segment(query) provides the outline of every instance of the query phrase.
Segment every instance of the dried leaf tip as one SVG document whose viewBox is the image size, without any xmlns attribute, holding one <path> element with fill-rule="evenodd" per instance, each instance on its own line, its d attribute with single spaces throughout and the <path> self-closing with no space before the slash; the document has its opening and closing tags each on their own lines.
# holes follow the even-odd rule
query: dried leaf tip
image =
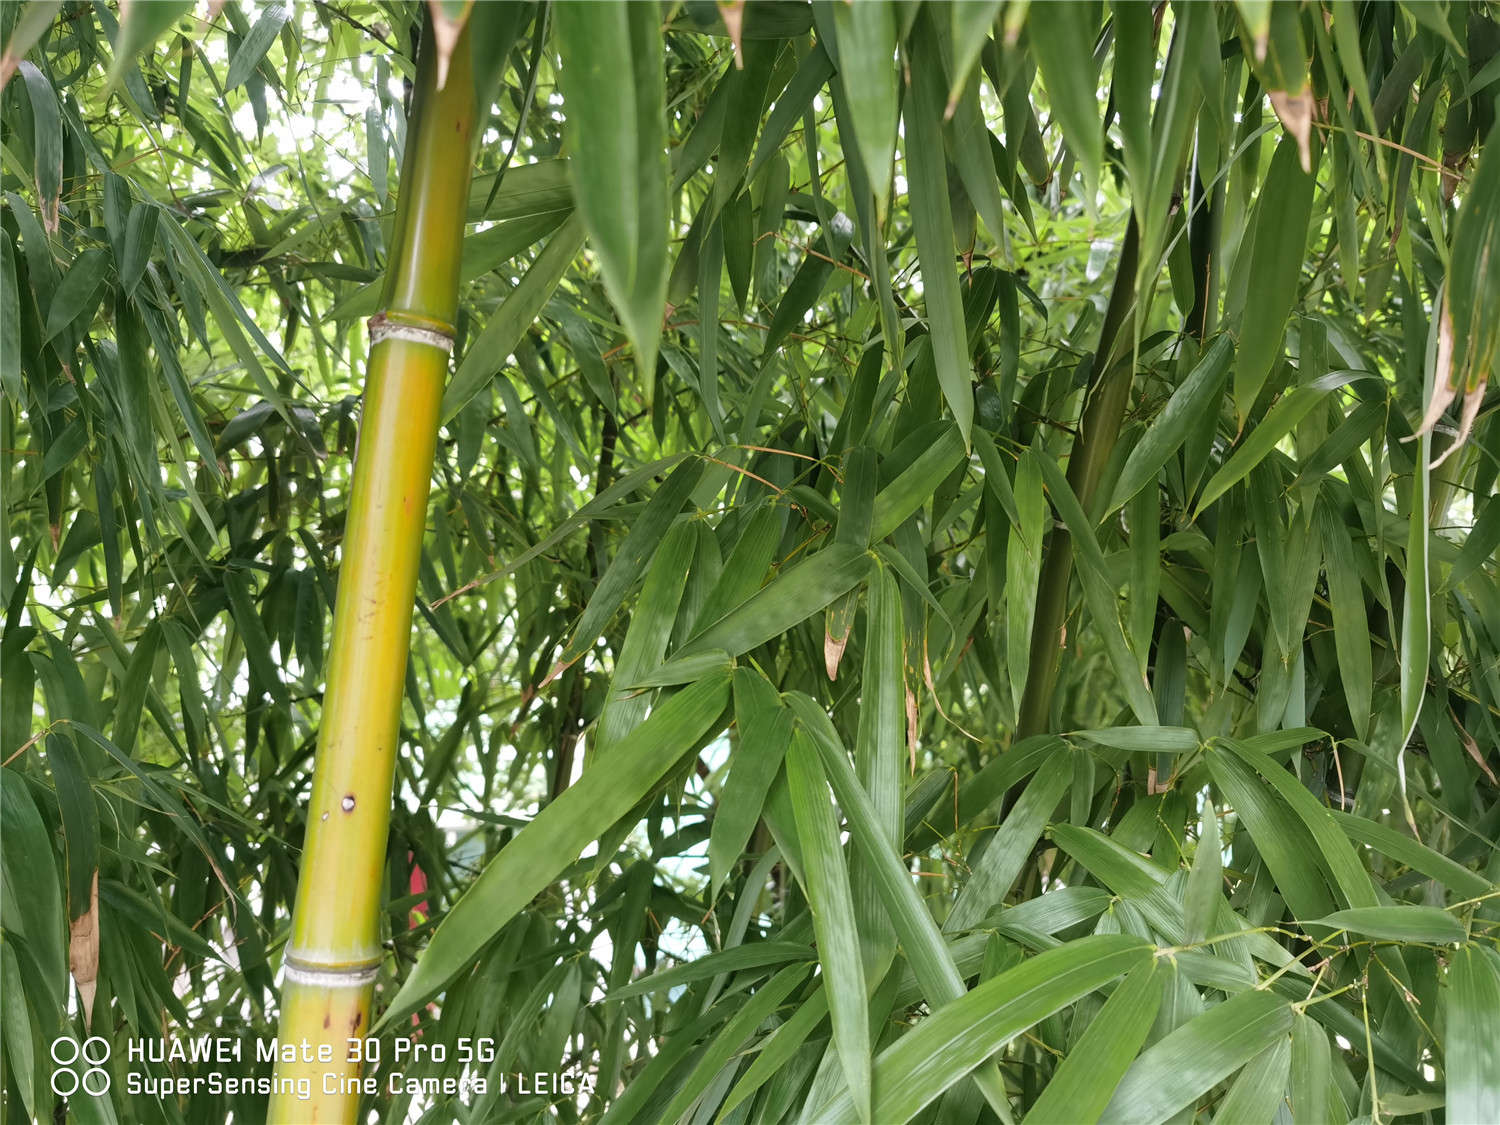
<svg viewBox="0 0 1500 1125">
<path fill-rule="evenodd" d="M 1432 394 L 1423 417 L 1415 433 L 1405 440 L 1414 440 L 1431 433 L 1448 408 L 1458 396 L 1460 388 L 1453 372 L 1454 332 L 1448 300 L 1445 293 L 1439 321 Z M 1477 418 L 1487 384 L 1487 371 L 1464 393 L 1457 434 L 1445 450 L 1428 466 L 1435 469 L 1466 443 Z"/>
<path fill-rule="evenodd" d="M 429 5 L 437 53 L 436 89 L 440 91 L 445 88 L 451 57 L 469 16 L 473 0 L 429 0 Z"/>
<path fill-rule="evenodd" d="M 744 59 L 742 41 L 745 0 L 718 0 L 717 5 L 719 12 L 731 39 L 734 53 L 734 65 L 737 70 L 744 70 Z"/>
</svg>

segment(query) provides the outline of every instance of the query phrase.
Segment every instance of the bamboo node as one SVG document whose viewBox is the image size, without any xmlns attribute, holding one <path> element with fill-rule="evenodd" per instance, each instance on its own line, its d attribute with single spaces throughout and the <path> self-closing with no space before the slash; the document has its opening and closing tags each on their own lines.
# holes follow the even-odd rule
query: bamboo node
<svg viewBox="0 0 1500 1125">
<path fill-rule="evenodd" d="M 375 981 L 379 973 L 380 961 L 334 966 L 314 964 L 300 960 L 289 954 L 283 956 L 283 980 L 301 985 L 322 988 L 338 988 L 361 987 Z"/>
<path fill-rule="evenodd" d="M 371 348 L 385 339 L 394 339 L 431 346 L 451 355 L 453 348 L 453 332 L 448 326 L 416 318 L 387 312 L 377 314 L 368 320 L 369 343 Z"/>
</svg>

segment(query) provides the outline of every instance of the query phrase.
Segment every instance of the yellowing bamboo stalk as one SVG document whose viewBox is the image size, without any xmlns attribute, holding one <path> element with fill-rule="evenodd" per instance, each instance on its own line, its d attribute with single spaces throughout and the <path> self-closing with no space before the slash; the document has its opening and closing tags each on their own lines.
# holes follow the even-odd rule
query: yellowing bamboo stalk
<svg viewBox="0 0 1500 1125">
<path fill-rule="evenodd" d="M 441 404 L 452 345 L 476 109 L 468 33 L 454 44 L 442 89 L 437 88 L 438 51 L 429 25 L 423 38 L 382 311 L 371 319 L 367 381 L 342 556 L 307 831 L 290 938 L 284 950 L 279 1047 L 297 1061 L 278 1061 L 269 1123 L 353 1122 L 358 1111 L 361 1058 L 348 1045 L 368 1035 L 373 986 L 382 958 L 380 912 L 395 760 L 417 578 Z M 307 1079 L 308 1098 L 297 1088 Z"/>
</svg>

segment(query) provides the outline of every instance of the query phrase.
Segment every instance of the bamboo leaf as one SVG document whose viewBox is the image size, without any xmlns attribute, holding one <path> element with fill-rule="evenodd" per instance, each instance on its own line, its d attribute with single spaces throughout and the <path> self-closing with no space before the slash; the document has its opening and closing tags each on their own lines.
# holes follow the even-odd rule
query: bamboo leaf
<svg viewBox="0 0 1500 1125">
<path fill-rule="evenodd" d="M 57 96 L 48 80 L 34 64 L 23 59 L 18 64 L 30 104 L 33 124 L 33 173 L 44 226 L 50 233 L 58 230 L 58 213 L 63 167 L 63 136 Z"/>
<path fill-rule="evenodd" d="M 857 777 L 872 806 L 875 819 L 891 850 L 899 850 L 903 835 L 902 771 L 904 746 L 905 686 L 903 655 L 903 619 L 901 599 L 895 579 L 885 567 L 874 568 L 869 585 L 865 655 L 861 680 L 862 694 L 855 750 Z M 855 906 L 866 963 L 867 977 L 873 981 L 882 978 L 895 952 L 895 939 L 874 876 L 865 858 L 857 853 L 851 865 Z"/>
<path fill-rule="evenodd" d="M 1107 1106 L 1103 1119 L 1133 1125 L 1158 1125 L 1194 1103 L 1211 1088 L 1289 1033 L 1294 1013 L 1288 1002 L 1271 993 L 1253 990 L 1233 996 L 1183 1024 L 1147 1049 L 1130 1067 Z"/>
<path fill-rule="evenodd" d="M 619 743 L 612 754 L 585 770 L 581 779 L 550 803 L 489 863 L 443 918 L 431 940 L 382 1018 L 382 1026 L 401 1019 L 453 979 L 497 932 L 581 853 L 584 847 L 631 809 L 689 749 L 714 727 L 728 700 L 728 674 L 695 683 L 662 703 L 650 717 Z"/>
<path fill-rule="evenodd" d="M 1151 947 L 1135 937 L 1117 934 L 1085 937 L 1046 951 L 984 982 L 928 1017 L 877 1056 L 871 1077 L 875 1091 L 871 1109 L 875 1121 L 907 1121 L 995 1051 L 1034 1024 L 1151 959 Z M 849 1094 L 845 1092 L 817 1111 L 817 1120 L 831 1124 L 857 1120 Z"/>
<path fill-rule="evenodd" d="M 1294 1019 L 1291 1041 L 1292 1053 L 1290 1066 L 1289 1099 L 1295 1120 L 1319 1121 L 1332 1119 L 1329 1091 L 1331 1081 L 1331 1048 L 1327 1032 L 1306 1014 L 1300 1013 Z"/>
<path fill-rule="evenodd" d="M 593 755 L 603 754 L 625 737 L 647 714 L 651 696 L 635 688 L 641 678 L 659 665 L 672 635 L 696 546 L 693 525 L 678 522 L 669 528 L 651 560 L 637 605 L 616 659 L 608 697 L 601 712 L 591 748 Z"/>
<path fill-rule="evenodd" d="M 1010 527 L 1005 556 L 1006 639 L 1007 669 L 1013 699 L 1019 701 L 1023 697 L 1030 661 L 1030 650 L 1048 512 L 1038 455 L 1027 449 L 1018 460 L 1013 494 L 1017 517 Z"/>
<path fill-rule="evenodd" d="M 1472 898 L 1485 895 L 1492 887 L 1485 878 L 1417 841 L 1389 827 L 1333 808 L 1330 813 L 1336 823 L 1353 842 L 1365 845 L 1441 883 L 1459 895 Z"/>
<path fill-rule="evenodd" d="M 545 248 L 467 350 L 444 394 L 441 418 L 448 423 L 490 381 L 519 343 L 554 292 L 582 244 L 584 233 L 583 222 L 575 216 L 571 216 L 551 238 Z"/>
<path fill-rule="evenodd" d="M 954 231 L 941 138 L 943 99 L 939 66 L 930 64 L 913 68 L 904 117 L 906 175 L 910 185 L 910 208 L 919 257 L 931 347 L 938 383 L 967 447 L 973 410 L 972 372 L 967 351 L 963 306 L 954 259 Z M 912 48 L 922 59 L 937 60 L 937 48 L 926 19 L 919 19 Z"/>
<path fill-rule="evenodd" d="M 1155 478 L 1171 456 L 1181 447 L 1195 427 L 1201 425 L 1205 407 L 1219 397 L 1234 353 L 1233 341 L 1227 336 L 1219 336 L 1208 347 L 1183 383 L 1175 390 L 1165 406 L 1138 442 L 1133 445 L 1117 480 L 1105 510 L 1105 516 L 1116 510 Z"/>
<path fill-rule="evenodd" d="M 708 852 L 712 893 L 717 895 L 729 873 L 738 860 L 759 819 L 767 794 L 781 766 L 791 734 L 792 715 L 782 704 L 773 686 L 759 672 L 743 667 L 734 671 L 734 707 L 739 740 L 712 824 Z"/>
<path fill-rule="evenodd" d="M 784 969 L 762 987 L 732 1016 L 699 1057 L 696 1064 L 662 1114 L 663 1121 L 678 1121 L 710 1085 L 751 1034 L 772 1015 L 809 973 L 811 967 L 795 964 Z"/>
<path fill-rule="evenodd" d="M 648 561 L 657 551 L 668 529 L 677 518 L 702 475 L 703 462 L 689 459 L 677 466 L 649 503 L 626 537 L 597 585 L 573 632 L 573 638 L 548 676 L 548 681 L 592 648 L 607 622 L 615 615 L 628 593 L 640 579 Z"/>
<path fill-rule="evenodd" d="M 1500 965 L 1494 951 L 1478 944 L 1466 944 L 1454 952 L 1444 984 L 1445 1008 L 1449 1029 L 1445 1071 L 1445 1111 L 1449 1121 L 1494 1121 L 1500 1113 L 1500 1072 L 1495 1054 L 1500 1047 Z"/>
<path fill-rule="evenodd" d="M 18 907 L 24 904 L 24 911 L 7 909 L 7 929 L 24 938 L 32 960 L 42 971 L 42 985 L 60 1005 L 65 994 L 66 961 L 62 936 L 67 928 L 49 836 L 21 774 L 9 767 L 0 769 L 0 787 L 5 823 L 3 858 L 7 904 Z"/>
<path fill-rule="evenodd" d="M 1467 936 L 1464 926 L 1448 912 L 1432 907 L 1409 905 L 1398 905 L 1342 910 L 1316 920 L 1319 924 L 1380 940 L 1398 942 L 1454 943 L 1463 942 Z"/>
<path fill-rule="evenodd" d="M 1196 731 L 1183 727 L 1142 726 L 1138 727 L 1121 727 L 1071 732 L 1070 737 L 1081 738 L 1099 745 L 1132 751 L 1140 751 L 1174 753 L 1186 753 L 1197 749 L 1201 743 Z"/>
<path fill-rule="evenodd" d="M 614 1002 L 661 992 L 724 974 L 783 965 L 789 962 L 811 961 L 815 952 L 808 946 L 787 942 L 752 942 L 725 949 L 636 979 L 610 992 L 607 1000 Z"/>
<path fill-rule="evenodd" d="M 1369 729 L 1374 680 L 1367 610 L 1361 581 L 1348 531 L 1326 503 L 1319 503 L 1317 510 L 1323 543 L 1324 557 L 1340 679 L 1355 732 L 1361 734 Z"/>
<path fill-rule="evenodd" d="M 871 1067 L 866 987 L 859 946 L 859 935 L 845 862 L 822 768 L 810 738 L 800 729 L 794 732 L 786 753 L 787 774 L 797 831 L 803 847 L 803 878 L 818 944 L 819 958 L 827 989 L 834 1041 L 852 1097 L 856 1120 L 871 1122 Z"/>
<path fill-rule="evenodd" d="M 897 43 L 897 6 L 890 0 L 869 0 L 860 4 L 834 4 L 832 9 L 840 76 L 849 101 L 858 150 L 876 200 L 877 215 L 883 217 L 889 202 L 892 161 L 895 148 L 900 95 L 898 84 L 899 70 L 894 61 Z"/>
<path fill-rule="evenodd" d="M 1154 961 L 1132 969 L 1082 1032 L 1024 1120 L 1030 1123 L 1066 1122 L 1089 1125 L 1099 1120 L 1114 1089 L 1143 1044 L 1161 1004 L 1166 974 Z"/>
<path fill-rule="evenodd" d="M 1098 70 L 1093 58 L 1098 6 L 1086 0 L 1064 0 L 1033 9 L 1029 23 L 1029 39 L 1052 107 L 1071 152 L 1077 157 L 1089 199 L 1096 193 L 1103 156 L 1103 130 L 1099 116 Z"/>
<path fill-rule="evenodd" d="M 722 650 L 737 657 L 776 637 L 816 614 L 864 578 L 870 565 L 867 551 L 846 543 L 833 543 L 784 571 L 780 576 L 700 631 L 672 657 L 674 662 L 711 650 Z"/>
<path fill-rule="evenodd" d="M 964 995 L 963 979 L 937 925 L 913 885 L 904 860 L 881 825 L 877 808 L 851 767 L 846 753 L 823 709 L 804 693 L 792 693 L 788 698 L 817 751 L 874 888 L 899 939 L 916 980 L 930 1003 L 943 1005 Z M 974 1078 L 987 1102 L 1002 1116 L 1008 1114 L 1008 1099 L 1002 1077 L 994 1066 L 981 1066 Z"/>
<path fill-rule="evenodd" d="M 225 81 L 225 91 L 232 90 L 245 83 L 260 65 L 267 52 L 291 17 L 291 9 L 284 4 L 274 3 L 260 9 L 259 17 L 230 59 L 230 65 Z"/>
<path fill-rule="evenodd" d="M 1155 704 L 1145 680 L 1140 671 L 1140 663 L 1131 652 L 1123 632 L 1103 556 L 1091 524 L 1067 480 L 1050 456 L 1037 458 L 1052 501 L 1068 530 L 1078 553 L 1080 578 L 1085 598 L 1096 628 L 1102 635 L 1109 660 L 1136 717 L 1143 726 L 1157 726 Z"/>
<path fill-rule="evenodd" d="M 1480 582 L 1489 580 L 1482 568 L 1486 562 L 1494 560 L 1500 550 L 1500 503 L 1493 495 L 1483 503 L 1483 509 L 1470 530 L 1442 585 L 1443 591 L 1453 590 L 1478 573 Z"/>
<path fill-rule="evenodd" d="M 1223 880 L 1223 865 L 1217 809 L 1210 803 L 1205 803 L 1201 818 L 1202 830 L 1197 843 L 1185 890 L 1183 906 L 1185 943 L 1193 944 L 1213 935 L 1219 910 Z"/>
<path fill-rule="evenodd" d="M 964 457 L 964 442 L 957 428 L 948 428 L 941 431 L 904 470 L 876 494 L 873 507 L 871 541 L 879 541 L 890 535 L 931 497 L 933 482 L 947 475 Z"/>
<path fill-rule="evenodd" d="M 76 746 L 68 735 L 60 732 L 49 735 L 46 741 L 48 762 L 52 770 L 62 824 L 67 863 L 68 915 L 70 923 L 88 911 L 94 895 L 98 868 L 99 838 L 98 818 L 93 793 L 84 764 Z"/>
<path fill-rule="evenodd" d="M 1193 518 L 1197 518 L 1206 508 L 1246 476 L 1270 454 L 1283 437 L 1308 415 L 1327 391 L 1340 387 L 1357 378 L 1363 377 L 1363 372 L 1335 371 L 1297 388 L 1280 399 L 1251 430 L 1234 452 L 1210 479 L 1199 496 Z"/>
<path fill-rule="evenodd" d="M 1148 898 L 1154 889 L 1165 883 L 1166 873 L 1154 863 L 1095 829 L 1071 824 L 1056 824 L 1050 834 L 1058 845 L 1116 893 L 1133 898 Z"/>
<path fill-rule="evenodd" d="M 645 380 L 653 374 L 666 295 L 668 224 L 668 165 L 666 153 L 663 48 L 657 4 L 561 5 L 552 13 L 559 46 L 568 63 L 560 72 L 572 152 L 570 163 L 577 205 L 597 252 L 605 283 L 636 353 L 637 369 Z"/>
<path fill-rule="evenodd" d="M 1296 138 L 1286 135 L 1278 145 L 1258 201 L 1253 227 L 1240 343 L 1234 377 L 1234 399 L 1242 424 L 1280 355 L 1284 329 L 1298 293 L 1316 177 L 1302 168 Z"/>
<path fill-rule="evenodd" d="M 1039 769 L 983 852 L 973 863 L 973 869 L 958 896 L 944 925 L 945 932 L 956 932 L 976 926 L 989 911 L 1004 900 L 1071 781 L 1071 774 L 1065 769 Z"/>
<path fill-rule="evenodd" d="M 1291 1058 L 1291 1038 L 1284 1036 L 1277 1039 L 1244 1067 L 1231 1085 L 1213 1120 L 1227 1125 L 1261 1125 L 1275 1117 L 1284 1100 Z"/>
</svg>

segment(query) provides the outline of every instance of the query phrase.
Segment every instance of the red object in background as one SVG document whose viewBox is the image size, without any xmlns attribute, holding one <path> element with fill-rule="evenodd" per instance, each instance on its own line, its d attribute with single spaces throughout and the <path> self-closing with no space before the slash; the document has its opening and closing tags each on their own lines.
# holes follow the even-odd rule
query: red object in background
<svg viewBox="0 0 1500 1125">
<path fill-rule="evenodd" d="M 425 895 L 428 889 L 428 881 L 425 872 L 415 860 L 414 852 L 408 851 L 408 861 L 410 866 L 409 893 L 416 895 Z M 427 904 L 425 897 L 413 904 L 409 916 L 409 929 L 413 929 L 427 920 Z M 411 1017 L 413 1027 L 419 1026 L 419 1015 L 414 1012 Z M 429 1003 L 429 1008 L 434 1007 Z"/>
</svg>

